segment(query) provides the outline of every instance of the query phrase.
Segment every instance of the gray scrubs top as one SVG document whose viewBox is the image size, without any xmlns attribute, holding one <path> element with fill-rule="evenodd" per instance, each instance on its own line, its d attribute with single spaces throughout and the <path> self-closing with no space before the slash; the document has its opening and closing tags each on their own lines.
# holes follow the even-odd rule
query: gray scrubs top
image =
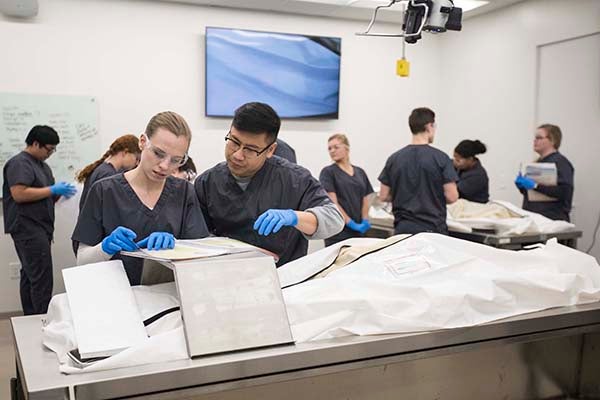
<svg viewBox="0 0 600 400">
<path fill-rule="evenodd" d="M 193 239 L 206 237 L 208 232 L 192 185 L 187 181 L 169 176 L 166 180 L 163 190 L 154 208 L 150 209 L 143 204 L 125 178 L 123 172 L 111 177 L 98 181 L 91 187 L 88 197 L 80 214 L 72 236 L 72 240 L 91 246 L 97 245 L 118 226 L 124 226 L 134 231 L 137 235 L 136 242 L 157 231 L 171 232 L 177 239 Z M 140 283 L 143 263 L 142 259 L 123 256 L 117 254 L 111 259 L 122 259 L 131 284 L 136 285 Z"/>
<path fill-rule="evenodd" d="M 277 146 L 275 150 L 274 155 L 281 157 L 293 163 L 297 163 L 297 161 L 295 151 L 291 146 L 282 140 L 281 139 L 277 139 Z"/>
<path fill-rule="evenodd" d="M 53 236 L 55 215 L 54 208 L 55 199 L 51 196 L 37 201 L 25 203 L 15 203 L 10 191 L 10 186 L 21 185 L 36 188 L 41 188 L 53 185 L 55 181 L 50 168 L 45 162 L 38 160 L 27 152 L 23 151 L 7 161 L 3 170 L 3 209 L 5 233 L 11 234 L 14 239 L 19 240 L 29 239 L 44 235 L 50 238 Z"/>
<path fill-rule="evenodd" d="M 267 159 L 264 165 L 252 178 L 244 191 L 230 172 L 225 161 L 206 171 L 197 178 L 194 185 L 209 231 L 215 235 L 234 238 L 268 250 L 280 256 L 278 267 L 307 254 L 308 240 L 295 227 L 283 227 L 279 232 L 264 236 L 259 235 L 253 228 L 255 221 L 261 214 L 269 209 L 288 209 L 304 211 L 310 208 L 326 205 L 332 203 L 324 189 L 308 170 L 279 157 L 275 156 Z"/>
<path fill-rule="evenodd" d="M 526 210 L 538 213 L 554 220 L 561 220 L 570 221 L 569 214 L 571 210 L 574 188 L 574 168 L 570 161 L 559 152 L 555 152 L 541 159 L 536 162 L 547 163 L 555 163 L 557 168 L 557 186 L 540 186 L 534 190 L 556 199 L 556 201 L 540 202 L 529 201 L 526 191 L 522 189 L 519 191 L 524 195 L 522 208 Z"/>
<path fill-rule="evenodd" d="M 354 175 L 350 175 L 344 171 L 336 164 L 325 167 L 321 172 L 319 179 L 326 192 L 335 192 L 340 205 L 346 212 L 351 219 L 359 223 L 362 221 L 362 206 L 363 198 L 373 192 L 372 186 L 365 172 L 362 168 L 353 165 L 354 171 Z M 356 232 L 345 226 L 344 230 L 339 234 L 331 238 L 332 240 L 341 239 L 348 237 L 357 236 Z"/>
<path fill-rule="evenodd" d="M 79 205 L 79 209 L 80 213 L 83 207 L 85 200 L 90 189 L 95 182 L 101 179 L 112 176 L 118 173 L 112 164 L 103 162 L 95 168 L 85 181 L 81 194 Z"/>
<path fill-rule="evenodd" d="M 443 152 L 428 145 L 408 145 L 391 155 L 379 177 L 379 181 L 391 188 L 393 214 L 396 233 L 434 232 L 447 234 L 446 215 L 446 203 L 443 186 L 444 184 L 457 181 L 458 178 L 450 158 Z"/>
</svg>

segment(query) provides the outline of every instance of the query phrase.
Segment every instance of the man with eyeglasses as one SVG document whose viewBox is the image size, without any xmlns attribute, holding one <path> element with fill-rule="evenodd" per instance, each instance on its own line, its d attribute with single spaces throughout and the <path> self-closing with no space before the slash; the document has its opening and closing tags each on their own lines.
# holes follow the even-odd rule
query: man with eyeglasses
<svg viewBox="0 0 600 400">
<path fill-rule="evenodd" d="M 225 161 L 206 171 L 196 179 L 195 188 L 209 231 L 215 235 L 231 237 L 267 249 L 279 256 L 278 267 L 307 254 L 308 239 L 324 239 L 339 233 L 344 227 L 343 217 L 320 184 L 307 169 L 274 155 L 277 137 L 280 127 L 280 118 L 268 104 L 254 102 L 243 105 L 236 110 L 229 133 L 225 137 Z"/>
<path fill-rule="evenodd" d="M 36 125 L 32 128 L 26 138 L 26 148 L 6 162 L 3 171 L 3 211 L 5 232 L 11 235 L 21 264 L 20 283 L 20 294 L 22 307 L 25 315 L 40 314 L 46 313 L 52 293 L 53 283 L 53 270 L 51 252 L 51 245 L 54 229 L 54 203 L 62 196 L 68 198 L 76 194 L 76 187 L 65 182 L 55 183 L 51 169 L 45 162 L 56 150 L 59 140 L 57 132 L 49 126 Z"/>
<path fill-rule="evenodd" d="M 535 134 L 533 146 L 535 152 L 539 155 L 539 159 L 535 162 L 546 163 L 555 163 L 557 171 L 557 185 L 553 186 L 549 186 L 538 184 L 531 178 L 519 174 L 514 183 L 523 195 L 523 209 L 544 215 L 548 218 L 555 220 L 571 221 L 569 215 L 571 208 L 574 189 L 574 169 L 570 161 L 558 151 L 562 140 L 562 132 L 558 126 L 550 124 L 543 124 L 538 127 Z M 529 190 L 533 190 L 543 194 L 554 200 L 548 201 L 530 201 L 528 193 Z"/>
</svg>

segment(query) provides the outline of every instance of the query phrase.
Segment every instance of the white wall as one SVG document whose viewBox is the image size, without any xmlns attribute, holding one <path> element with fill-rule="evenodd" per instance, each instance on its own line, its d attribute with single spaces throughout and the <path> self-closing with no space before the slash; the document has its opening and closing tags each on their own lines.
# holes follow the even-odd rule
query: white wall
<svg viewBox="0 0 600 400">
<path fill-rule="evenodd" d="M 395 61 L 401 53 L 400 40 L 356 37 L 353 33 L 365 30 L 366 22 L 331 20 L 321 18 L 215 8 L 156 2 L 126 1 L 110 1 L 40 0 L 40 15 L 31 21 L 0 19 L 0 42 L 2 49 L 0 68 L 0 91 L 11 92 L 94 95 L 99 103 L 99 127 L 104 149 L 98 149 L 99 156 L 115 137 L 127 132 L 141 133 L 152 114 L 169 109 L 186 116 L 194 135 L 190 152 L 201 171 L 223 160 L 223 139 L 231 120 L 204 118 L 204 30 L 207 25 L 342 37 L 341 99 L 339 120 L 319 121 L 283 121 L 281 136 L 295 148 L 300 162 L 316 175 L 329 161 L 326 149 L 326 139 L 332 132 L 343 131 L 349 135 L 352 145 L 354 162 L 365 167 L 371 179 L 375 181 L 388 153 L 410 140 L 405 128 L 408 114 L 412 108 L 423 105 L 439 106 L 436 91 L 439 86 L 437 38 L 428 38 L 412 51 L 414 72 L 409 80 L 395 77 Z M 0 313 L 20 309 L 17 280 L 10 280 L 8 263 L 18 261 L 9 236 L 0 237 Z M 74 223 L 63 214 L 57 221 L 56 243 L 54 247 L 55 281 L 56 291 L 64 290 L 59 268 L 75 264 L 68 239 Z M 398 27 L 384 26 L 388 30 Z"/>
</svg>

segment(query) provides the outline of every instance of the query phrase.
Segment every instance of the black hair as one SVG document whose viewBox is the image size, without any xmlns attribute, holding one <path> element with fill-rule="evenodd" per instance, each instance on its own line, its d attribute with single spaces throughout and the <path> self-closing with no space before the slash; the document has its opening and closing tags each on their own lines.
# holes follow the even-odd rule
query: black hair
<svg viewBox="0 0 600 400">
<path fill-rule="evenodd" d="M 243 105 L 236 109 L 232 123 L 233 127 L 240 131 L 258 134 L 266 133 L 270 142 L 276 141 L 281 124 L 281 120 L 273 108 L 267 104 L 258 102 L 251 102 Z"/>
<path fill-rule="evenodd" d="M 454 151 L 462 157 L 465 158 L 475 157 L 476 155 L 485 153 L 487 149 L 485 145 L 481 141 L 477 140 L 470 140 L 466 139 L 461 141 L 456 147 Z"/>
<path fill-rule="evenodd" d="M 31 146 L 35 142 L 42 146 L 49 145 L 58 145 L 60 140 L 57 132 L 52 127 L 44 125 L 35 125 L 29 132 L 27 136 L 25 141 L 28 146 Z"/>
<path fill-rule="evenodd" d="M 178 168 L 179 172 L 183 172 L 192 171 L 195 175 L 197 172 L 197 170 L 195 165 L 191 157 L 188 157 L 188 158 L 185 164 L 182 165 Z"/>
</svg>

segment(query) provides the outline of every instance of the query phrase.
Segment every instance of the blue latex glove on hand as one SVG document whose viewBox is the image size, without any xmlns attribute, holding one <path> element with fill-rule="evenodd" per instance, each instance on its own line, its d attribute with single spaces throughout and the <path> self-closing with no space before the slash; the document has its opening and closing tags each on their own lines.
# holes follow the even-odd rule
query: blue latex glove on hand
<svg viewBox="0 0 600 400">
<path fill-rule="evenodd" d="M 50 185 L 50 190 L 53 196 L 64 196 L 65 198 L 69 198 L 73 196 L 77 191 L 76 187 L 73 185 L 66 182 L 58 182 L 51 186 Z"/>
<path fill-rule="evenodd" d="M 103 251 L 111 256 L 121 251 L 121 250 L 132 251 L 136 250 L 138 248 L 133 240 L 138 236 L 132 230 L 122 226 L 119 226 L 113 230 L 111 234 L 103 239 L 101 247 Z"/>
<path fill-rule="evenodd" d="M 515 179 L 515 183 L 518 187 L 522 189 L 529 190 L 533 189 L 537 186 L 534 180 L 530 178 L 523 176 L 519 174 Z"/>
<path fill-rule="evenodd" d="M 360 226 L 362 225 L 356 222 L 352 219 L 350 219 L 346 224 L 346 226 L 352 230 L 357 232 L 361 232 L 362 227 Z"/>
<path fill-rule="evenodd" d="M 371 224 L 370 223 L 367 219 L 363 219 L 361 223 L 359 224 L 360 230 L 358 231 L 362 234 L 363 234 L 371 228 Z"/>
<path fill-rule="evenodd" d="M 269 209 L 258 217 L 254 224 L 253 229 L 258 231 L 260 235 L 266 236 L 272 233 L 276 233 L 284 226 L 296 226 L 298 222 L 298 217 L 295 211 L 290 209 L 285 210 L 279 209 Z"/>
<path fill-rule="evenodd" d="M 149 250 L 156 250 L 173 249 L 175 245 L 175 237 L 171 233 L 165 232 L 153 232 L 147 237 L 136 243 L 141 248 L 146 248 Z"/>
</svg>

